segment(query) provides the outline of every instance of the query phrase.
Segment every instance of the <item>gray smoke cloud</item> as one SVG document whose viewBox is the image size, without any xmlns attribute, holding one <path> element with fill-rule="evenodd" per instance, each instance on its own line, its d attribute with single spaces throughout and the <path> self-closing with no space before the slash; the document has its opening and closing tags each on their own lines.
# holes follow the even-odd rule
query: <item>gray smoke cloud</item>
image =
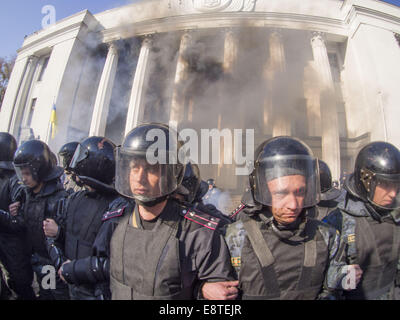
<svg viewBox="0 0 400 320">
<path fill-rule="evenodd" d="M 181 99 L 180 103 L 182 107 L 178 129 L 192 128 L 200 132 L 201 129 L 244 129 L 254 129 L 256 147 L 264 140 L 271 138 L 278 122 L 283 121 L 287 123 L 291 130 L 290 134 L 306 141 L 320 138 L 320 114 L 307 107 L 309 102 L 305 92 L 305 81 L 309 84 L 318 83 L 318 76 L 308 71 L 313 58 L 309 32 L 285 29 L 279 29 L 284 53 L 284 70 L 276 71 L 271 65 L 270 35 L 276 30 L 267 27 L 257 28 L 244 24 L 231 29 L 234 33 L 238 50 L 232 65 L 226 69 L 228 53 L 224 51 L 226 30 L 219 28 L 190 31 L 190 44 L 184 52 L 180 52 L 181 31 L 154 34 L 149 60 L 149 67 L 145 85 L 143 105 L 144 113 L 140 122 L 169 122 L 171 103 L 175 91 Z M 129 38 L 118 41 L 119 59 L 117 74 L 112 95 L 106 131 L 106 136 L 118 144 L 122 142 L 123 138 L 130 93 L 141 45 L 142 37 L 132 37 L 133 32 L 127 12 L 120 22 L 123 39 L 125 33 Z M 70 122 L 76 130 L 68 136 L 68 140 L 78 140 L 84 138 L 88 131 L 80 129 L 88 127 L 97 87 L 105 61 L 106 51 L 100 44 L 99 38 L 87 43 L 91 53 L 83 68 L 71 74 L 71 78 L 80 79 L 80 84 L 73 104 L 74 112 Z M 203 179 L 214 178 L 219 186 L 227 192 L 229 200 L 243 193 L 247 185 L 247 178 L 234 175 L 234 165 L 199 165 Z M 177 63 L 181 53 L 186 72 L 184 81 L 174 85 Z M 316 156 L 321 156 L 320 151 L 316 150 Z M 271 73 L 270 79 L 265 75 Z"/>
<path fill-rule="evenodd" d="M 217 188 L 213 188 L 212 194 L 210 190 L 203 198 L 203 203 L 206 204 L 210 204 L 214 205 L 217 209 L 223 213 L 223 214 L 228 215 L 233 211 L 232 204 L 232 199 L 229 191 L 223 191 Z"/>
<path fill-rule="evenodd" d="M 98 86 L 105 61 L 107 50 L 105 46 L 101 44 L 101 40 L 95 33 L 89 33 L 84 42 L 76 41 L 65 72 L 62 79 L 59 94 L 56 101 L 57 113 L 57 133 L 54 139 L 51 139 L 49 144 L 55 154 L 57 153 L 60 147 L 67 142 L 76 141 L 81 141 L 89 136 L 89 132 L 90 124 Z"/>
</svg>

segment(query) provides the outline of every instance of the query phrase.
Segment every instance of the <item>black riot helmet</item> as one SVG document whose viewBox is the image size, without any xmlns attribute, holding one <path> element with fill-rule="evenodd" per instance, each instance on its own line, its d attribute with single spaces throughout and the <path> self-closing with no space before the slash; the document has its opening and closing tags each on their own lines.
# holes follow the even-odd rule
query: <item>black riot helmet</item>
<svg viewBox="0 0 400 320">
<path fill-rule="evenodd" d="M 200 201 L 203 196 L 208 192 L 208 184 L 204 181 L 201 180 L 200 170 L 197 164 L 191 163 L 187 163 L 184 175 L 182 182 L 182 185 L 187 193 L 183 192 L 182 194 L 187 202 L 191 203 L 195 201 Z M 179 194 L 179 188 L 178 191 Z"/>
<path fill-rule="evenodd" d="M 186 154 L 182 147 L 182 143 L 179 139 L 178 133 L 167 125 L 158 123 L 151 123 L 138 126 L 128 133 L 123 142 L 122 146 L 117 148 L 116 164 L 116 190 L 121 194 L 127 197 L 132 198 L 141 205 L 151 207 L 163 201 L 178 188 L 182 181 L 184 176 L 186 160 Z"/>
<path fill-rule="evenodd" d="M 259 203 L 268 206 L 273 206 L 273 198 L 282 197 L 289 193 L 302 196 L 302 207 L 309 207 L 314 206 L 320 201 L 320 187 L 318 169 L 318 160 L 314 157 L 311 149 L 303 142 L 296 138 L 284 136 L 280 136 L 268 140 L 262 143 L 255 151 L 254 166 L 252 173 L 249 176 L 249 180 L 254 199 Z M 302 186 L 295 190 L 291 190 L 286 183 L 288 176 L 303 176 L 302 181 Z M 279 187 L 275 190 L 270 190 L 269 183 Z"/>
<path fill-rule="evenodd" d="M 389 143 L 379 141 L 370 143 L 361 149 L 356 158 L 354 172 L 346 184 L 346 188 L 354 195 L 365 201 L 367 201 L 379 208 L 386 209 L 400 208 L 399 190 L 400 186 L 400 152 L 396 147 Z M 378 187 L 386 189 L 388 193 L 385 200 L 377 202 L 373 200 Z"/>
<path fill-rule="evenodd" d="M 333 186 L 331 171 L 327 163 L 319 159 L 318 161 L 319 171 L 320 182 L 321 196 L 321 200 L 333 200 L 340 196 L 340 190 L 339 190 Z"/>
<path fill-rule="evenodd" d="M 10 134 L 6 132 L 0 132 L 0 169 L 9 170 L 14 170 L 13 163 L 12 165 L 14 155 L 17 149 L 17 143 L 14 137 Z"/>
<path fill-rule="evenodd" d="M 207 184 L 210 186 L 215 187 L 215 180 L 211 178 L 207 180 Z"/>
<path fill-rule="evenodd" d="M 78 144 L 69 166 L 71 171 L 78 176 L 80 181 L 85 184 L 97 189 L 104 187 L 113 183 L 115 174 L 115 158 L 114 153 L 116 145 L 110 140 L 104 137 L 93 136 L 95 137 L 90 137 Z"/>
<path fill-rule="evenodd" d="M 22 181 L 22 169 L 28 168 L 34 180 L 38 182 L 44 182 L 52 180 L 60 177 L 63 173 L 62 169 L 54 165 L 52 161 L 51 151 L 50 150 L 46 143 L 38 140 L 31 140 L 22 144 L 17 150 L 14 156 L 14 161 L 13 161 L 16 173 L 19 179 Z"/>
<path fill-rule="evenodd" d="M 58 153 L 59 160 L 60 164 L 66 171 L 70 171 L 70 167 L 69 166 L 74 155 L 76 149 L 79 143 L 77 142 L 70 142 L 68 143 L 63 145 L 60 149 Z"/>
</svg>

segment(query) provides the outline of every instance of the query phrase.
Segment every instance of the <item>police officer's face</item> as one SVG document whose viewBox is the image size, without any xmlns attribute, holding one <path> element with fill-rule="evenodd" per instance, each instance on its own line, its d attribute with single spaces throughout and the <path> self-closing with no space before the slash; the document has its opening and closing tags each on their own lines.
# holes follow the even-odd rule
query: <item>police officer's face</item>
<svg viewBox="0 0 400 320">
<path fill-rule="evenodd" d="M 145 159 L 136 159 L 130 163 L 130 177 L 129 175 L 130 182 L 130 186 L 132 193 L 136 195 L 149 196 L 158 196 L 160 193 L 159 183 L 160 181 L 160 167 L 158 164 L 154 165 L 149 165 Z"/>
<path fill-rule="evenodd" d="M 399 191 L 398 189 L 398 185 L 396 184 L 391 183 L 387 182 L 381 182 L 376 186 L 373 199 L 373 202 L 378 205 L 384 207 L 390 207 L 393 203 Z"/>
<path fill-rule="evenodd" d="M 304 176 L 300 175 L 291 175 L 282 177 L 272 180 L 267 183 L 270 192 L 272 196 L 272 202 L 271 211 L 276 221 L 281 224 L 289 224 L 295 221 L 302 211 L 306 192 L 306 181 Z"/>
<path fill-rule="evenodd" d="M 34 180 L 31 172 L 29 168 L 22 168 L 21 171 L 22 181 L 24 185 L 31 189 L 36 187 L 37 185 L 38 187 L 38 182 L 35 180 Z"/>
</svg>

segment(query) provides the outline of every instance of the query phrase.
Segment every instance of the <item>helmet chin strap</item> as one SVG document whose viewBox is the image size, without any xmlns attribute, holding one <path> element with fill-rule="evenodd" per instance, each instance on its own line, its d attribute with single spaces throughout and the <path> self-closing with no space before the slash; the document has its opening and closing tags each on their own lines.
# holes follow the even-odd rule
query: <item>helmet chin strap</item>
<svg viewBox="0 0 400 320">
<path fill-rule="evenodd" d="M 148 207 L 150 208 L 155 206 L 160 203 L 164 201 L 168 198 L 169 195 L 165 195 L 165 196 L 158 198 L 152 199 L 147 201 L 139 200 L 135 198 L 135 202 L 139 205 L 144 207 Z"/>
</svg>

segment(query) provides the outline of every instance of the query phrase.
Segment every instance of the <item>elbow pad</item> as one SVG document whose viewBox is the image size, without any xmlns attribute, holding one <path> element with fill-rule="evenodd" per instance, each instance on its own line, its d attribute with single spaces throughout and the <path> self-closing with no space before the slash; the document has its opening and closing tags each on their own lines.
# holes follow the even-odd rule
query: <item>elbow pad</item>
<svg viewBox="0 0 400 320">
<path fill-rule="evenodd" d="M 72 283 L 77 285 L 90 283 L 93 284 L 103 282 L 109 280 L 109 259 L 102 257 L 91 256 L 83 259 L 75 260 L 68 264 L 64 264 L 62 274 L 68 283 Z"/>
<path fill-rule="evenodd" d="M 46 241 L 48 252 L 51 261 L 56 270 L 60 270 L 59 269 L 64 262 L 65 261 L 62 251 L 55 245 L 54 241 L 55 240 L 51 238 L 47 238 Z"/>
</svg>

